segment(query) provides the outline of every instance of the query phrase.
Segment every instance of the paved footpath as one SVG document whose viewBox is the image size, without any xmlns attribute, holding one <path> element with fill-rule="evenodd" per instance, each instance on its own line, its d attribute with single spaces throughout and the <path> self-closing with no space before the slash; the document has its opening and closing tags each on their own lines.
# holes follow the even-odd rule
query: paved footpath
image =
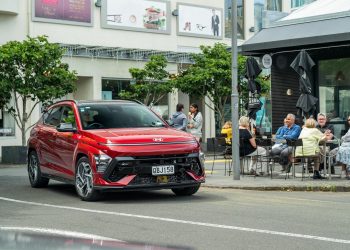
<svg viewBox="0 0 350 250">
<path fill-rule="evenodd" d="M 275 166 L 275 170 L 273 173 L 273 178 L 265 173 L 261 176 L 241 175 L 239 180 L 234 180 L 232 175 L 225 174 L 224 160 L 216 160 L 214 164 L 214 168 L 213 172 L 211 171 L 213 162 L 213 159 L 206 159 L 206 183 L 202 186 L 213 188 L 228 188 L 235 189 L 258 190 L 262 190 L 266 191 L 270 190 L 287 191 L 322 191 L 345 192 L 350 192 L 350 181 L 345 179 L 340 179 L 340 168 L 336 168 L 336 174 L 332 175 L 332 179 L 318 180 L 313 180 L 311 175 L 305 174 L 303 179 L 301 178 L 300 167 L 296 166 L 296 178 L 293 178 L 291 174 L 288 176 L 280 171 L 280 167 L 277 163 Z"/>
</svg>

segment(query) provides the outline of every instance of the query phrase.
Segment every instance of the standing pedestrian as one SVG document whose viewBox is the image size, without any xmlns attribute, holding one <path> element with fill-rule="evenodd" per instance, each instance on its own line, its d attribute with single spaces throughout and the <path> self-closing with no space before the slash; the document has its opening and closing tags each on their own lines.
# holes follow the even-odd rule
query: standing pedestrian
<svg viewBox="0 0 350 250">
<path fill-rule="evenodd" d="M 173 122 L 173 127 L 179 130 L 186 131 L 187 122 L 187 118 L 185 114 L 183 113 L 184 107 L 184 105 L 180 103 L 179 102 L 176 106 L 176 111 L 173 115 L 172 113 L 171 121 Z"/>
<path fill-rule="evenodd" d="M 199 142 L 201 142 L 202 132 L 202 128 L 203 118 L 201 112 L 199 112 L 198 105 L 194 103 L 192 104 L 191 104 L 189 109 L 190 111 L 188 117 L 188 119 L 187 132 L 191 133 L 197 140 Z"/>
</svg>

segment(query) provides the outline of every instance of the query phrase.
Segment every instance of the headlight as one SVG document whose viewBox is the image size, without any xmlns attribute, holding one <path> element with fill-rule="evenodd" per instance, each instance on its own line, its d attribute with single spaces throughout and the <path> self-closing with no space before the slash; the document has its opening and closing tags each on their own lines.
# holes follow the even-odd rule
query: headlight
<svg viewBox="0 0 350 250">
<path fill-rule="evenodd" d="M 102 173 L 104 173 L 112 159 L 112 158 L 107 155 L 103 154 L 99 155 L 95 155 L 95 159 L 97 172 Z"/>
</svg>

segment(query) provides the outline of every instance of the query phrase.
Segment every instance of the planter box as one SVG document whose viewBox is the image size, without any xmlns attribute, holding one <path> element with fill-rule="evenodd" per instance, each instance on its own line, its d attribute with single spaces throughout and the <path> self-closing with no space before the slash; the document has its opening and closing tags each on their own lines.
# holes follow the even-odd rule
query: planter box
<svg viewBox="0 0 350 250">
<path fill-rule="evenodd" d="M 2 163 L 5 164 L 26 164 L 27 162 L 27 146 L 2 146 Z"/>
</svg>

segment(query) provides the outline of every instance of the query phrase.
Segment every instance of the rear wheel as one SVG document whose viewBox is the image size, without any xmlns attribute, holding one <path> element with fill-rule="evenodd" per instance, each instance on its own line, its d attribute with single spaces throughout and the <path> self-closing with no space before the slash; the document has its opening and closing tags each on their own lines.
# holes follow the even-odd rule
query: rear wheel
<svg viewBox="0 0 350 250">
<path fill-rule="evenodd" d="M 82 200 L 87 201 L 94 201 L 98 200 L 100 193 L 96 190 L 94 189 L 93 182 L 93 171 L 92 171 L 90 163 L 87 157 L 84 157 L 80 158 L 77 164 L 75 178 L 75 186 L 77 193 Z"/>
<path fill-rule="evenodd" d="M 181 188 L 173 188 L 172 191 L 178 196 L 189 196 L 194 194 L 199 190 L 200 186 L 200 183 L 199 185 L 191 187 Z"/>
<path fill-rule="evenodd" d="M 29 154 L 28 159 L 28 175 L 31 186 L 35 188 L 46 187 L 48 184 L 49 183 L 49 179 L 42 176 L 42 174 L 40 168 L 40 164 L 39 159 L 36 152 L 35 151 L 31 151 Z"/>
</svg>

